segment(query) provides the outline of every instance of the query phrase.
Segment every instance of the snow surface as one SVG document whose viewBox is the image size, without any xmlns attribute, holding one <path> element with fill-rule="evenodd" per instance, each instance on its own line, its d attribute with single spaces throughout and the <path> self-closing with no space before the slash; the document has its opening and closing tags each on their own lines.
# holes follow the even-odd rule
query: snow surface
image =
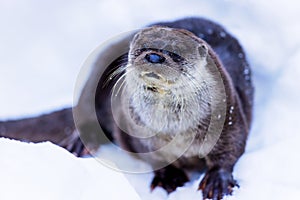
<svg viewBox="0 0 300 200">
<path fill-rule="evenodd" d="M 0 49 L 0 119 L 6 119 L 34 115 L 71 104 L 75 82 L 82 63 L 92 50 L 102 42 L 116 34 L 140 27 L 156 21 L 177 19 L 186 16 L 203 16 L 221 23 L 233 34 L 237 37 L 245 49 L 253 71 L 256 91 L 254 121 L 246 152 L 236 165 L 234 175 L 241 186 L 230 199 L 252 200 L 257 199 L 296 199 L 300 197 L 300 161 L 298 153 L 300 149 L 299 119 L 300 109 L 298 105 L 300 98 L 300 28 L 299 24 L 300 14 L 300 2 L 290 0 L 283 1 L 275 0 L 253 1 L 212 0 L 208 1 L 155 0 L 147 1 L 129 0 L 125 1 L 117 0 L 86 1 L 72 0 L 59 1 L 15 0 L 0 0 L 0 22 L 1 26 Z M 104 167 L 94 160 L 76 158 L 64 150 L 49 143 L 27 144 L 0 138 L 0 200 L 22 199 L 26 200 L 47 199 L 63 200 L 74 199 L 107 199 L 111 200 L 128 199 L 138 199 L 137 194 L 143 199 L 167 200 L 191 199 L 201 199 L 201 192 L 195 192 L 200 179 L 195 175 L 195 180 L 168 196 L 161 188 L 149 193 L 149 185 L 154 174 L 133 175 L 125 174 L 127 182 L 120 173 Z M 108 146 L 104 146 L 99 153 L 117 156 L 123 159 L 126 155 L 118 155 Z M 141 164 L 138 161 L 128 158 L 132 163 Z"/>
<path fill-rule="evenodd" d="M 85 199 L 89 200 L 98 199 L 122 199 L 125 193 L 128 199 L 139 200 L 139 197 L 126 179 L 121 173 L 117 173 L 99 163 L 94 158 L 77 158 L 65 150 L 49 142 L 37 144 L 29 144 L 2 138 L 0 141 L 0 164 L 1 168 L 0 173 L 1 180 L 0 183 L 1 187 L 0 200 L 18 200 L 25 199 L 36 200 L 40 199 L 47 200 L 81 200 Z"/>
</svg>

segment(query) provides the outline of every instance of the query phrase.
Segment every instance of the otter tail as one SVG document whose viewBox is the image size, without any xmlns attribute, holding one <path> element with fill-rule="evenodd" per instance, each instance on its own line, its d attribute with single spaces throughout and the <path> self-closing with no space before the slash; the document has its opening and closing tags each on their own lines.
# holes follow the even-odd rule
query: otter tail
<svg viewBox="0 0 300 200">
<path fill-rule="evenodd" d="M 0 137 L 4 137 L 28 142 L 38 142 L 49 141 L 60 146 L 65 148 L 71 152 L 79 156 L 83 155 L 84 148 L 80 140 L 74 124 L 73 116 L 72 112 L 72 108 L 67 108 L 47 114 L 44 114 L 40 116 L 16 120 L 2 121 L 0 123 Z"/>
</svg>

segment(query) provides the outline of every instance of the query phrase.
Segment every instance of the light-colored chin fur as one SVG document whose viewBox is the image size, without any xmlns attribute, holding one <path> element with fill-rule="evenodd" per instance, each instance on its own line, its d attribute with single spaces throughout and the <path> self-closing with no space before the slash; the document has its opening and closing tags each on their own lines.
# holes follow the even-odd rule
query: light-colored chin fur
<svg viewBox="0 0 300 200">
<path fill-rule="evenodd" d="M 127 67 L 127 72 L 125 78 L 126 87 L 124 91 L 129 98 L 129 107 L 125 109 L 131 109 L 131 115 L 132 119 L 139 119 L 136 122 L 138 126 L 142 126 L 151 132 L 170 135 L 185 132 L 189 129 L 195 128 L 202 123 L 203 120 L 207 118 L 210 113 L 210 105 L 212 96 L 210 93 L 211 89 L 212 78 L 209 73 L 205 68 L 207 63 L 205 58 L 203 58 L 189 70 L 189 75 L 182 73 L 177 81 L 171 85 L 166 85 L 160 92 L 155 92 L 145 89 L 146 82 L 139 76 L 140 72 L 136 66 L 129 64 Z"/>
</svg>

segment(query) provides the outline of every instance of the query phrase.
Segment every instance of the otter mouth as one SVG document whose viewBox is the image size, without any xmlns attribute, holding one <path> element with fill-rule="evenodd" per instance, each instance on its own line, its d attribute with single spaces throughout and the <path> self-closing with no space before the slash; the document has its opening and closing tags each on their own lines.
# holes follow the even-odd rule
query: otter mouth
<svg viewBox="0 0 300 200">
<path fill-rule="evenodd" d="M 166 93 L 165 86 L 165 81 L 162 81 L 161 78 L 157 78 L 160 77 L 154 73 L 151 73 L 147 75 L 149 77 L 145 78 L 144 79 L 145 83 L 144 88 L 147 92 L 148 91 L 155 93 L 164 94 Z"/>
<path fill-rule="evenodd" d="M 164 94 L 168 93 L 169 89 L 169 86 L 175 83 L 175 81 L 169 80 L 165 78 L 165 77 L 158 73 L 147 71 L 149 72 L 144 72 L 140 73 L 140 78 L 145 82 L 144 89 L 155 93 Z"/>
<path fill-rule="evenodd" d="M 156 94 L 164 95 L 168 93 L 169 93 L 169 91 L 159 87 L 151 85 L 144 85 L 143 88 L 144 86 L 144 90 L 149 91 L 153 93 L 158 93 Z"/>
<path fill-rule="evenodd" d="M 144 89 L 148 91 L 155 92 L 153 93 L 158 93 L 158 91 L 157 87 L 151 86 L 144 86 Z"/>
</svg>

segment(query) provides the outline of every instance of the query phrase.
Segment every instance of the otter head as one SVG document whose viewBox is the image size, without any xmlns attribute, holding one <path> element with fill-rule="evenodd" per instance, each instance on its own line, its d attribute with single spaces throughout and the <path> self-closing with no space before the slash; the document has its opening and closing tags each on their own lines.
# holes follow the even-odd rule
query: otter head
<svg viewBox="0 0 300 200">
<path fill-rule="evenodd" d="M 177 83 L 181 76 L 189 71 L 191 71 L 194 66 L 203 67 L 206 65 L 206 58 L 208 50 L 206 44 L 201 40 L 188 31 L 164 27 L 154 26 L 143 30 L 136 34 L 130 46 L 129 57 L 129 66 L 135 70 L 138 76 L 144 83 L 145 87 L 153 92 L 157 92 L 164 93 L 171 89 L 173 85 Z M 183 83 L 179 83 L 181 87 Z"/>
<path fill-rule="evenodd" d="M 131 107 L 136 118 L 149 127 L 154 127 L 156 131 L 179 130 L 183 130 L 199 122 L 201 117 L 207 116 L 209 100 L 207 93 L 206 77 L 208 73 L 205 67 L 207 64 L 207 57 L 209 56 L 207 44 L 193 34 L 185 30 L 175 29 L 165 27 L 153 26 L 142 30 L 135 35 L 131 43 L 128 58 L 128 63 L 126 67 L 126 75 L 125 79 L 127 87 L 127 92 L 130 97 Z M 203 116 L 198 113 L 202 112 Z"/>
</svg>

